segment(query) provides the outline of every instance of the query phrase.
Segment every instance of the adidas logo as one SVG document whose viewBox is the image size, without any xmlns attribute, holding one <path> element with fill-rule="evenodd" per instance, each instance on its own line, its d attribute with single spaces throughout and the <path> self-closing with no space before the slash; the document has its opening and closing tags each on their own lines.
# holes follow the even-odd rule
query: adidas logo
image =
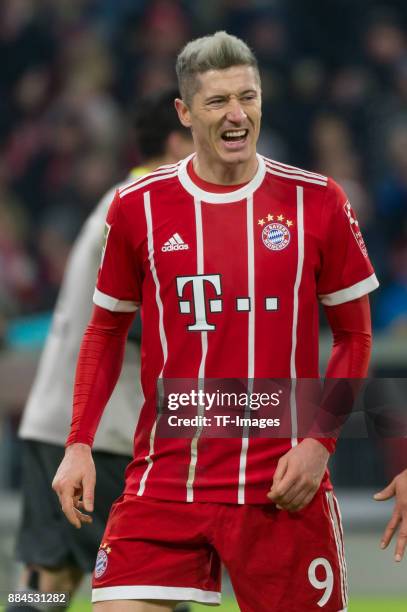
<svg viewBox="0 0 407 612">
<path fill-rule="evenodd" d="M 163 252 L 183 250 L 187 250 L 189 249 L 189 245 L 185 243 L 184 242 L 178 233 L 176 233 L 162 246 L 162 250 Z"/>
</svg>

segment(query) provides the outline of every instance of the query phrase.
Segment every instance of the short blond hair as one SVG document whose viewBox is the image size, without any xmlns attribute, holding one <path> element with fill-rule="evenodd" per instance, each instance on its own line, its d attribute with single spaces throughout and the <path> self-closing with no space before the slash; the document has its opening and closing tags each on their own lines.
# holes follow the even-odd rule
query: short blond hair
<svg viewBox="0 0 407 612">
<path fill-rule="evenodd" d="M 188 43 L 177 57 L 176 70 L 180 94 L 185 103 L 189 106 L 200 85 L 197 76 L 210 70 L 221 70 L 235 66 L 244 65 L 253 67 L 260 82 L 260 78 L 257 60 L 254 54 L 245 42 L 238 38 L 223 31 L 219 31 L 214 34 L 196 39 Z"/>
</svg>

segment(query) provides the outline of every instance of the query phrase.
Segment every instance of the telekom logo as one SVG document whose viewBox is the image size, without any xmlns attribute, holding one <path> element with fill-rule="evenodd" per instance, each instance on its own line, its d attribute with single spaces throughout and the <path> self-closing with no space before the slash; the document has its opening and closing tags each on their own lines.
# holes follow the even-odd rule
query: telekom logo
<svg viewBox="0 0 407 612">
<path fill-rule="evenodd" d="M 195 316 L 195 320 L 193 324 L 188 326 L 188 331 L 213 331 L 217 328 L 214 324 L 210 324 L 207 319 L 207 312 L 214 313 L 219 313 L 223 311 L 223 305 L 221 281 L 221 276 L 218 274 L 205 275 L 183 276 L 176 278 L 177 290 L 179 301 L 180 314 L 191 314 L 192 310 L 192 305 L 190 300 L 183 299 L 185 287 L 191 283 L 193 308 Z M 237 311 L 247 312 L 251 310 L 251 297 L 237 297 L 235 300 L 235 307 Z M 265 311 L 278 311 L 278 297 L 274 297 L 265 298 Z M 206 289 L 208 282 L 214 289 L 218 298 L 208 299 L 206 293 Z"/>
</svg>

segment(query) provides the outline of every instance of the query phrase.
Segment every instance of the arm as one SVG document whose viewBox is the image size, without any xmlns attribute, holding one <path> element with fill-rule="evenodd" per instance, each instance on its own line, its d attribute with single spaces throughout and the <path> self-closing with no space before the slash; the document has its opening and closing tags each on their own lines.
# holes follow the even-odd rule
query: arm
<svg viewBox="0 0 407 612">
<path fill-rule="evenodd" d="M 108 401 L 120 374 L 128 330 L 134 317 L 134 313 L 114 312 L 95 306 L 91 320 L 85 332 L 79 355 L 74 388 L 73 411 L 71 430 L 68 438 L 65 456 L 56 474 L 52 485 L 59 498 L 63 512 L 74 526 L 79 528 L 82 522 L 89 522 L 89 517 L 80 512 L 80 508 L 89 511 L 93 510 L 94 489 L 96 477 L 91 451 L 94 436 L 105 406 Z"/>
<path fill-rule="evenodd" d="M 276 470 L 268 497 L 277 504 L 279 508 L 294 511 L 300 510 L 310 503 L 319 487 L 325 472 L 330 453 L 335 449 L 335 439 L 322 439 L 306 438 L 280 458 Z M 326 306 L 325 310 L 333 335 L 333 346 L 327 369 L 327 378 L 364 378 L 367 373 L 371 348 L 371 329 L 369 299 L 367 295 L 355 300 L 334 306 Z"/>
<path fill-rule="evenodd" d="M 363 378 L 367 376 L 370 358 L 372 341 L 371 323 L 369 297 L 366 295 L 355 300 L 334 306 L 325 306 L 324 310 L 333 335 L 333 349 L 327 367 L 326 378 Z"/>
<path fill-rule="evenodd" d="M 324 309 L 333 337 L 333 342 L 331 356 L 327 365 L 326 378 L 323 397 L 321 403 L 321 409 L 318 416 L 319 432 L 325 432 L 339 430 L 346 420 L 352 408 L 355 397 L 361 386 L 360 379 L 366 378 L 368 373 L 372 342 L 371 323 L 369 297 L 366 295 L 360 298 L 332 307 L 325 305 Z M 319 434 L 318 439 L 332 454 L 336 446 L 336 437 L 322 438 Z M 352 384 L 349 379 L 353 379 Z"/>
</svg>

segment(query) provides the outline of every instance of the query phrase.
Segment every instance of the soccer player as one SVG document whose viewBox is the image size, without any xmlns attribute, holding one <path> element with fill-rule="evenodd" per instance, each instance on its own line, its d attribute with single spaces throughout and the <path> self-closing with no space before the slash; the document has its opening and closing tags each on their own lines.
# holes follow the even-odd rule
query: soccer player
<svg viewBox="0 0 407 612">
<path fill-rule="evenodd" d="M 374 498 L 378 501 L 385 501 L 395 496 L 395 504 L 391 518 L 387 525 L 382 537 L 381 548 L 384 549 L 389 545 L 397 529 L 399 528 L 395 550 L 395 561 L 400 562 L 403 558 L 407 542 L 407 469 L 395 476 L 390 484 L 381 491 L 375 494 Z"/>
<path fill-rule="evenodd" d="M 85 530 L 77 531 L 61 515 L 57 499 L 51 488 L 52 479 L 64 453 L 64 445 L 72 413 L 72 391 L 76 362 L 82 336 L 90 316 L 92 295 L 100 261 L 106 215 L 116 187 L 103 198 L 87 221 L 71 252 L 53 319 L 51 331 L 47 339 L 35 381 L 24 412 L 19 434 L 22 439 L 23 465 L 23 514 L 17 546 L 17 556 L 26 566 L 20 587 L 42 592 L 68 591 L 72 596 L 85 573 L 93 570 L 98 549 L 111 505 L 123 489 L 125 468 L 131 460 L 134 424 L 143 400 L 142 390 L 134 371 L 139 369 L 140 347 L 136 337 L 127 344 L 125 366 L 96 436 L 94 458 L 98 474 L 96 490 L 96 511 L 93 516 L 93 523 Z M 151 95 L 140 101 L 135 120 L 137 141 L 144 165 L 133 169 L 127 182 L 131 182 L 160 165 L 177 161 L 193 151 L 191 133 L 179 123 L 173 104 L 176 90 Z"/>
<path fill-rule="evenodd" d="M 138 307 L 142 309 L 143 325 L 141 377 L 145 400 L 135 434 L 134 459 L 127 471 L 124 494 L 113 506 L 97 559 L 92 587 L 95 612 L 148 612 L 173 610 L 176 601 L 190 600 L 214 605 L 220 602 L 220 566 L 222 560 L 228 569 L 242 612 L 292 612 L 318 610 L 337 612 L 347 607 L 346 574 L 340 516 L 326 467 L 335 440 L 298 437 L 296 396 L 291 392 L 290 438 L 210 438 L 198 427 L 192 440 L 159 436 L 155 388 L 170 379 L 216 379 L 292 378 L 295 392 L 295 378 L 318 378 L 318 301 L 323 303 L 335 339 L 327 374 L 330 378 L 366 376 L 371 339 L 368 293 L 378 286 L 354 213 L 342 189 L 326 176 L 270 160 L 256 153 L 261 117 L 261 84 L 256 58 L 244 42 L 223 32 L 189 42 L 176 61 L 181 97 L 175 103 L 181 123 L 191 129 L 196 153 L 177 164 L 164 167 L 117 191 L 107 217 L 107 242 L 94 296 L 94 311 L 80 350 L 74 393 L 74 414 L 66 452 L 53 483 L 66 517 L 77 527 L 88 520 L 83 510 L 93 511 L 94 466 L 90 449 L 100 416 L 118 376 L 127 331 Z"/>
</svg>

